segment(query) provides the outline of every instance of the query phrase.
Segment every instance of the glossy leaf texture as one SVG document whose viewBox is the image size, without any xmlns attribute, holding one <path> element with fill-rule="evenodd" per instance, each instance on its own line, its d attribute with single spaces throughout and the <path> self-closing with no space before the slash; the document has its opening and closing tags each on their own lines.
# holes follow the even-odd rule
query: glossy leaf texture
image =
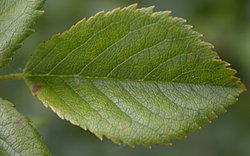
<svg viewBox="0 0 250 156">
<path fill-rule="evenodd" d="M 153 144 L 170 145 L 170 139 L 185 137 L 189 131 L 199 130 L 201 124 L 210 123 L 209 118 L 215 118 L 218 113 L 226 112 L 224 108 L 236 101 L 236 97 L 244 90 L 244 86 L 234 75 L 237 71 L 227 68 L 227 62 L 221 61 L 216 53 L 211 50 L 212 46 L 202 41 L 200 34 L 192 30 L 190 26 L 184 24 L 186 20 L 169 16 L 170 12 L 153 12 L 153 7 L 137 9 L 136 4 L 122 9 L 116 9 L 108 13 L 101 12 L 87 20 L 83 19 L 68 31 L 54 36 L 48 41 L 40 46 L 29 61 L 24 71 L 26 82 L 32 91 L 44 104 L 48 106 L 62 118 L 92 132 L 101 139 L 105 136 L 116 143 L 123 142 L 132 146 L 138 144 L 150 147 Z"/>
<path fill-rule="evenodd" d="M 29 119 L 23 115 L 18 112 L 13 106 L 13 104 L 5 100 L 1 99 L 0 100 L 0 151 L 0 155 L 8 156 L 25 155 L 36 155 L 47 156 L 51 155 L 47 148 L 40 140 L 40 136 L 30 123 Z"/>
<path fill-rule="evenodd" d="M 44 2 L 44 0 L 1 0 L 0 3 L 0 67 L 4 66 L 6 64 L 10 61 L 12 60 L 12 56 L 14 55 L 16 50 L 21 47 L 22 43 L 21 43 L 27 36 L 33 32 L 35 31 L 31 28 L 34 23 L 43 12 L 43 11 L 39 10 Z"/>
</svg>

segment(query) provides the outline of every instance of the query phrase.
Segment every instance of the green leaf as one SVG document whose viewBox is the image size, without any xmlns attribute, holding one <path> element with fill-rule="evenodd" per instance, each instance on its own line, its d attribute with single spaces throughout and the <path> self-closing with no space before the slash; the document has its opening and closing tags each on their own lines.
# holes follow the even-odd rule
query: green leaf
<svg viewBox="0 0 250 156">
<path fill-rule="evenodd" d="M 184 137 L 189 132 L 199 129 L 202 124 L 209 122 L 209 118 L 214 118 L 219 113 L 225 112 L 224 108 L 236 101 L 236 97 L 242 92 L 244 88 L 240 81 L 233 76 L 237 71 L 225 67 L 229 64 L 218 59 L 218 55 L 211 50 L 211 45 L 200 40 L 201 35 L 191 30 L 190 26 L 184 24 L 185 20 L 169 16 L 169 12 L 153 12 L 153 7 L 137 9 L 135 4 L 126 8 L 113 10 L 107 13 L 101 12 L 87 20 L 82 20 L 70 29 L 62 34 L 55 35 L 52 39 L 40 46 L 28 63 L 24 72 L 26 82 L 32 91 L 44 104 L 48 106 L 62 118 L 67 120 L 76 125 L 89 130 L 102 139 L 103 135 L 117 143 L 123 142 L 130 145 L 139 144 L 150 147 L 151 144 L 170 144 L 170 139 Z"/>
<path fill-rule="evenodd" d="M 13 104 L 7 101 L 0 98 L 0 151 L 0 155 L 8 156 L 8 155 L 12 156 L 17 155 L 47 155 L 45 156 L 51 155 L 47 148 L 40 140 L 40 136 L 37 131 L 33 128 L 28 119 L 28 118 L 18 112 L 13 106 Z"/>
<path fill-rule="evenodd" d="M 14 55 L 16 50 L 21 47 L 22 43 L 21 42 L 34 31 L 34 30 L 30 28 L 38 18 L 38 17 L 44 12 L 39 10 L 44 2 L 44 0 L 1 0 L 0 3 L 0 67 L 4 66 L 6 64 L 10 61 L 12 60 L 12 56 Z"/>
</svg>

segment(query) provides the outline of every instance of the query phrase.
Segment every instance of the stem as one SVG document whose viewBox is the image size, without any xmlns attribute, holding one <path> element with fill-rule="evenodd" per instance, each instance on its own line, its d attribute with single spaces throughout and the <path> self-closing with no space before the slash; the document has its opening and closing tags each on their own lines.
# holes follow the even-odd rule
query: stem
<svg viewBox="0 0 250 156">
<path fill-rule="evenodd" d="M 19 74 L 13 74 L 0 76 L 0 81 L 13 80 L 21 79 L 25 77 L 26 76 L 22 73 L 17 73 Z"/>
</svg>

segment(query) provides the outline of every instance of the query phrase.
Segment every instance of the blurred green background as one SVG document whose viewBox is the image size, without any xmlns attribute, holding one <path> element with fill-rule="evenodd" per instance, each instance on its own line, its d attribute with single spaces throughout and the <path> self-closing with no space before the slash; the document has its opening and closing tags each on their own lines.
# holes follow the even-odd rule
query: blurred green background
<svg viewBox="0 0 250 156">
<path fill-rule="evenodd" d="M 229 108 L 227 113 L 220 115 L 220 118 L 213 120 L 213 124 L 203 126 L 200 131 L 189 134 L 187 139 L 177 140 L 173 140 L 173 146 L 164 146 L 154 145 L 152 149 L 149 149 L 139 146 L 133 149 L 125 145 L 118 146 L 105 138 L 102 142 L 89 132 L 72 125 L 56 116 L 51 110 L 44 107 L 41 102 L 32 96 L 22 80 L 0 82 L 0 95 L 5 99 L 9 100 L 14 103 L 19 111 L 29 116 L 43 137 L 42 139 L 52 152 L 54 156 L 149 156 L 250 156 L 250 92 L 248 91 L 241 95 L 237 104 L 233 105 Z M 237 76 L 248 86 L 250 86 L 250 0 L 141 0 L 139 1 L 127 0 L 47 0 L 44 6 L 45 14 L 40 18 L 35 27 L 36 31 L 24 42 L 24 46 L 18 50 L 18 54 L 14 57 L 14 61 L 0 71 L 1 74 L 10 73 L 20 73 L 29 57 L 40 43 L 49 39 L 53 34 L 65 31 L 78 21 L 85 17 L 89 17 L 102 10 L 110 10 L 114 8 L 126 6 L 138 2 L 140 7 L 155 5 L 156 11 L 173 10 L 173 16 L 183 17 L 187 19 L 187 23 L 194 26 L 194 30 L 204 34 L 204 40 L 209 42 L 215 45 L 215 49 L 223 59 L 231 63 L 233 68 L 238 70 Z"/>
</svg>

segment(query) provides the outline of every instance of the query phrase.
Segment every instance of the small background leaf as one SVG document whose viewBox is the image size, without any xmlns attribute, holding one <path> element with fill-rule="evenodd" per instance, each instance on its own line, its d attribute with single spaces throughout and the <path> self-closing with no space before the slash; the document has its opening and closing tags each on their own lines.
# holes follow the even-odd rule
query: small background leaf
<svg viewBox="0 0 250 156">
<path fill-rule="evenodd" d="M 40 155 L 47 156 L 51 155 L 47 148 L 40 140 L 40 136 L 37 131 L 33 128 L 29 122 L 30 122 L 26 117 L 18 112 L 17 111 L 10 102 L 0 99 L 0 151 L 0 155 L 5 155 L 3 156 L 11 155 L 9 156 L 20 155 Z"/>
<path fill-rule="evenodd" d="M 225 67 L 229 64 L 218 59 L 218 55 L 211 50 L 212 46 L 202 41 L 199 33 L 192 31 L 190 26 L 184 24 L 186 20 L 169 16 L 169 12 L 159 12 L 153 13 L 153 7 L 138 9 L 133 5 L 123 9 L 117 9 L 107 13 L 102 12 L 89 19 L 80 21 L 68 31 L 54 36 L 47 42 L 41 45 L 32 57 L 26 67 L 24 73 L 27 77 L 25 79 L 32 92 L 63 119 L 68 120 L 72 123 L 89 130 L 102 139 L 103 135 L 117 143 L 124 142 L 132 146 L 139 144 L 150 147 L 153 143 L 170 145 L 170 139 L 185 137 L 188 132 L 199 129 L 201 124 L 210 123 L 209 119 L 217 117 L 218 113 L 225 112 L 225 107 L 235 102 L 238 95 L 244 90 L 244 86 L 234 75 L 236 71 Z"/>
<path fill-rule="evenodd" d="M 0 3 L 0 67 L 4 66 L 7 63 L 11 60 L 15 52 L 22 44 L 21 42 L 30 34 L 35 31 L 34 30 L 30 28 L 38 18 L 44 12 L 37 9 L 40 9 L 45 0 L 1 0 Z"/>
</svg>

